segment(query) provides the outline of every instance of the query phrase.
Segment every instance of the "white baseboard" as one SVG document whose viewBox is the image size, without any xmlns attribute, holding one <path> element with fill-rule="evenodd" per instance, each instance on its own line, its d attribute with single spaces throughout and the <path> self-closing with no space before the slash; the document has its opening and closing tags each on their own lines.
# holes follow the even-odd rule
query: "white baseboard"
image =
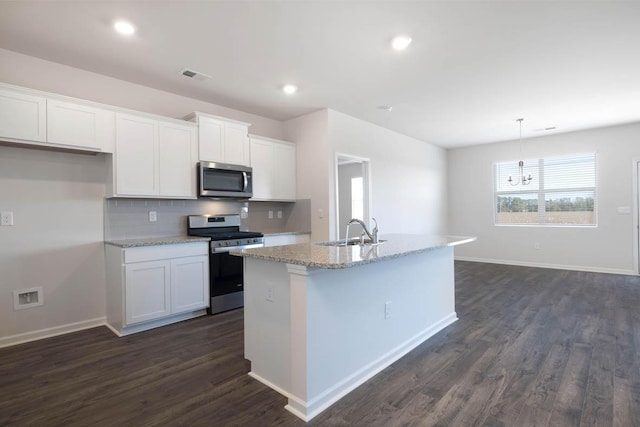
<svg viewBox="0 0 640 427">
<path fill-rule="evenodd" d="M 183 313 L 153 321 L 149 321 L 139 324 L 119 329 L 107 323 L 104 324 L 115 334 L 119 337 L 122 337 L 136 333 L 153 329 L 175 323 L 182 321 L 187 320 L 206 315 L 207 314 L 206 309 L 196 310 L 197 311 Z"/>
<path fill-rule="evenodd" d="M 528 262 L 522 261 L 502 260 L 481 258 L 473 257 L 455 256 L 454 260 L 498 264 L 519 266 L 541 268 L 558 269 L 565 270 L 580 271 L 611 274 L 630 275 L 638 275 L 635 271 L 628 269 L 615 269 L 600 267 L 581 266 L 557 264 Z"/>
<path fill-rule="evenodd" d="M 292 395 L 291 394 L 282 388 L 267 380 L 261 376 L 257 374 L 252 371 L 251 371 L 247 374 L 251 377 L 262 383 L 268 387 L 276 391 L 284 396 L 291 399 Z"/>
<path fill-rule="evenodd" d="M 289 398 L 289 404 L 284 407 L 292 413 L 307 422 L 349 393 L 405 355 L 419 345 L 446 327 L 458 320 L 457 314 L 453 312 L 399 345 L 331 387 L 307 402 L 286 392 L 279 392 Z"/>
<path fill-rule="evenodd" d="M 20 334 L 13 335 L 5 337 L 0 337 L 0 348 L 6 347 L 28 342 L 56 336 L 105 325 L 107 321 L 105 317 L 97 318 L 58 326 Z"/>
</svg>

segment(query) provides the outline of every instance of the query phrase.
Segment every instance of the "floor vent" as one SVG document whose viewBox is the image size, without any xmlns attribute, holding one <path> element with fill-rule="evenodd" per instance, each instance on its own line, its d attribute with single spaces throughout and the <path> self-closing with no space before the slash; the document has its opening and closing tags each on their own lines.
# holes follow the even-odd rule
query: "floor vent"
<svg viewBox="0 0 640 427">
<path fill-rule="evenodd" d="M 14 310 L 19 310 L 43 305 L 43 291 L 42 287 L 33 287 L 35 288 L 22 289 L 13 291 L 14 301 Z"/>
</svg>

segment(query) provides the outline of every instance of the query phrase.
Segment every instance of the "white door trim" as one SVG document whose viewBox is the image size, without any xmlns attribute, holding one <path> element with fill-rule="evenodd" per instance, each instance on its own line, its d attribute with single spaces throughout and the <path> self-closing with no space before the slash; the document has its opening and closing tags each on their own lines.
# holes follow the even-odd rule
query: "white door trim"
<svg viewBox="0 0 640 427">
<path fill-rule="evenodd" d="M 634 271 L 636 274 L 640 274 L 640 218 L 639 194 L 638 193 L 640 189 L 640 157 L 634 157 L 632 160 L 632 184 L 633 188 L 632 195 L 633 205 L 632 203 L 633 225 L 633 251 Z"/>
</svg>

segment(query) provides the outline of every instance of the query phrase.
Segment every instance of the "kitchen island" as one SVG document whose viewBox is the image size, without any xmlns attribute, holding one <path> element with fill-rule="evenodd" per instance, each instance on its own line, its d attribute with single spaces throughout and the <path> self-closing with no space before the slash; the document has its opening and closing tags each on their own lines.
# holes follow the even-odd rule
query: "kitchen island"
<svg viewBox="0 0 640 427">
<path fill-rule="evenodd" d="M 324 244 L 301 244 L 234 251 L 233 255 L 244 256 L 245 340 L 245 357 L 252 362 L 250 375 L 288 398 L 287 410 L 307 421 L 436 333 L 457 320 L 454 296 L 453 246 L 474 241 L 474 237 L 440 236 L 388 235 L 382 237 L 384 242 L 377 245 L 336 246 Z"/>
</svg>

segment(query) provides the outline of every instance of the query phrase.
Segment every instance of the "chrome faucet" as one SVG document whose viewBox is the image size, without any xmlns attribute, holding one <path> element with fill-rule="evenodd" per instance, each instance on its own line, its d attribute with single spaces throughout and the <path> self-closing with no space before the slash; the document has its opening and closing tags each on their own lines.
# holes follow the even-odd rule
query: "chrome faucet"
<svg viewBox="0 0 640 427">
<path fill-rule="evenodd" d="M 364 232 L 368 236 L 372 243 L 377 244 L 378 242 L 378 227 L 376 219 L 372 218 L 376 225 L 370 233 L 365 224 L 362 220 L 355 218 L 351 218 L 347 223 L 345 239 L 345 246 L 349 245 L 348 244 L 349 234 L 349 229 L 351 224 L 356 223 L 360 224 Z M 361 243 L 364 241 L 361 239 Z"/>
</svg>

